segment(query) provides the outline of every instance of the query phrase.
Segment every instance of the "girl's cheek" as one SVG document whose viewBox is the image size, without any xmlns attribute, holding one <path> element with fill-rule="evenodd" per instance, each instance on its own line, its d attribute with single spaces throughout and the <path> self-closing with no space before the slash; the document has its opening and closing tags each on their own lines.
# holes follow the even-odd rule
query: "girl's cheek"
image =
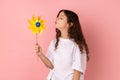
<svg viewBox="0 0 120 80">
<path fill-rule="evenodd" d="M 58 22 L 57 20 L 57 24 L 63 24 L 63 22 L 59 20 Z"/>
</svg>

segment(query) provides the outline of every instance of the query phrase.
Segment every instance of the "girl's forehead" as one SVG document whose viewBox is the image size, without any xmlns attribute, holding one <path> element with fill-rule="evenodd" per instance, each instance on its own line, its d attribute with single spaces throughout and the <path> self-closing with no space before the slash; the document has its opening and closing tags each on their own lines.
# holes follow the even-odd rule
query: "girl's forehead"
<svg viewBox="0 0 120 80">
<path fill-rule="evenodd" d="M 64 17 L 66 16 L 64 12 L 61 12 L 59 15 L 59 16 Z"/>
</svg>

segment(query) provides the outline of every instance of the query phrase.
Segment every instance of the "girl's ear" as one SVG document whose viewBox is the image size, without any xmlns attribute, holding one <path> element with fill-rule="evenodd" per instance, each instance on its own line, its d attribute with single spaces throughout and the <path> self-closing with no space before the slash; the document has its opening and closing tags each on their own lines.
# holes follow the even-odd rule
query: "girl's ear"
<svg viewBox="0 0 120 80">
<path fill-rule="evenodd" d="M 73 23 L 73 22 L 70 22 L 69 26 L 70 25 L 71 28 L 74 24 Z"/>
</svg>

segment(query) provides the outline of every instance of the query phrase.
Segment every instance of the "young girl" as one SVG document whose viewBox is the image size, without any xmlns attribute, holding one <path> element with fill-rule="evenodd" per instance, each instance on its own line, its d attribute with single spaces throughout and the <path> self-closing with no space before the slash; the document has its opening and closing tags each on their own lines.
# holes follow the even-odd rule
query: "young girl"
<svg viewBox="0 0 120 80">
<path fill-rule="evenodd" d="M 83 35 L 77 14 L 72 11 L 68 10 L 60 10 L 57 16 L 55 24 L 56 28 L 56 39 L 52 40 L 50 44 L 46 55 L 44 55 L 41 48 L 38 43 L 35 45 L 35 49 L 36 53 L 40 58 L 45 65 L 50 69 L 49 76 L 48 74 L 47 80 L 84 80 L 84 73 L 85 75 L 87 61 L 89 60 L 88 53 L 89 53 L 87 44 L 86 43 L 85 39 Z"/>
</svg>

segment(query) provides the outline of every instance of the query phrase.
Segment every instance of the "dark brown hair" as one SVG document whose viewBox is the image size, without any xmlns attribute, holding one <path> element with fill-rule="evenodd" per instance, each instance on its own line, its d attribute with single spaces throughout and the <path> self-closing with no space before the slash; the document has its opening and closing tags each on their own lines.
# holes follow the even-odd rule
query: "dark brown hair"
<svg viewBox="0 0 120 80">
<path fill-rule="evenodd" d="M 79 46 L 81 52 L 83 53 L 83 49 L 87 50 L 86 51 L 87 57 L 87 62 L 89 59 L 89 55 L 88 57 L 89 51 L 87 44 L 83 35 L 81 27 L 77 14 L 75 12 L 68 10 L 60 10 L 57 16 L 58 17 L 61 12 L 65 12 L 63 13 L 67 16 L 67 20 L 68 24 L 73 23 L 73 25 L 69 27 L 68 34 L 70 39 L 73 39 L 75 43 Z M 57 40 L 55 44 L 55 48 L 56 50 L 59 42 L 59 37 L 61 37 L 61 34 L 60 29 L 59 31 L 56 27 L 56 40 Z"/>
</svg>

